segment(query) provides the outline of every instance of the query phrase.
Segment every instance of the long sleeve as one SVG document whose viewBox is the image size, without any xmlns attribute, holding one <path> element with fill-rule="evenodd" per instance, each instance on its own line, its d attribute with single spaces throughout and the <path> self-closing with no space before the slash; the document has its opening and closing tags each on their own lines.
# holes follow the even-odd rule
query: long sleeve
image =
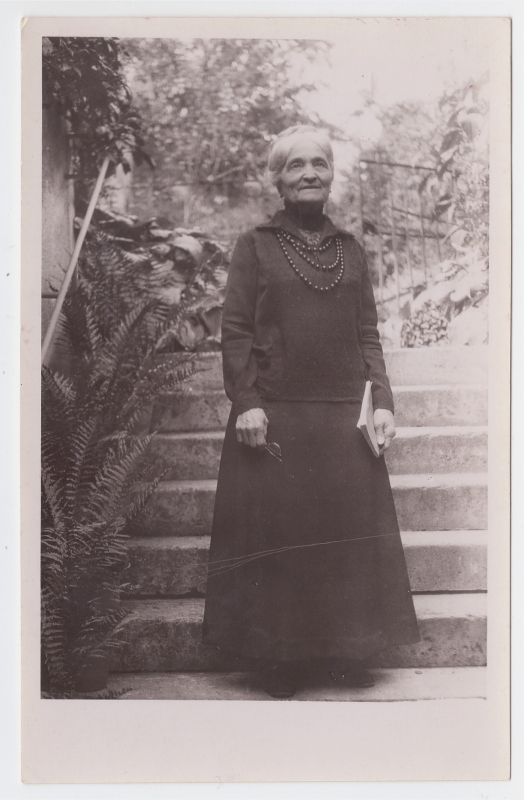
<svg viewBox="0 0 524 800">
<path fill-rule="evenodd" d="M 377 325 L 378 318 L 373 290 L 364 249 L 359 245 L 362 260 L 361 299 L 361 342 L 363 358 L 367 368 L 368 378 L 373 383 L 372 388 L 373 405 L 375 409 L 381 408 L 394 412 L 394 405 L 393 396 L 389 380 L 387 376 L 384 358 Z"/>
<path fill-rule="evenodd" d="M 253 349 L 255 329 L 257 286 L 257 262 L 253 240 L 251 234 L 244 234 L 239 238 L 233 254 L 228 276 L 222 321 L 222 342 L 224 385 L 227 396 L 232 401 L 236 413 L 240 414 L 247 410 L 261 406 L 261 401 L 255 386 L 257 375 L 257 364 Z"/>
</svg>

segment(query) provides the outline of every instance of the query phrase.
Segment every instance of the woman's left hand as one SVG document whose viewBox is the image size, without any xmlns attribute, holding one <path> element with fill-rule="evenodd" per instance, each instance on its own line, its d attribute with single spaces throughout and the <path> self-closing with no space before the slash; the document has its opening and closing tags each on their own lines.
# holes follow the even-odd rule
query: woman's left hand
<svg viewBox="0 0 524 800">
<path fill-rule="evenodd" d="M 396 436 L 396 431 L 393 413 L 391 411 L 384 409 L 376 409 L 374 412 L 374 425 L 377 438 L 381 453 L 388 449 L 392 440 Z"/>
</svg>

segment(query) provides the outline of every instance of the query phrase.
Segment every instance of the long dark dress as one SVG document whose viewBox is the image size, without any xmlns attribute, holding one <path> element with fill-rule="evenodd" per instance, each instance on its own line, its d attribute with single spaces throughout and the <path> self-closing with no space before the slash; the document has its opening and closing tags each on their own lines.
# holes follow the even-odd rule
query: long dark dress
<svg viewBox="0 0 524 800">
<path fill-rule="evenodd" d="M 280 213 L 268 226 L 262 226 L 240 240 L 231 265 L 224 315 L 223 334 L 225 386 L 233 405 L 223 445 L 212 532 L 203 634 L 203 641 L 241 657 L 289 661 L 319 658 L 363 659 L 390 645 L 415 643 L 419 635 L 389 479 L 383 457 L 375 459 L 356 426 L 366 377 L 374 381 L 374 407 L 394 408 L 376 328 L 376 312 L 367 268 L 357 241 L 324 218 L 323 238 L 343 237 L 345 270 L 339 286 L 329 292 L 315 292 L 294 273 L 285 258 L 275 233 L 276 228 L 299 235 L 291 220 Z M 236 442 L 235 426 L 237 414 L 252 407 L 263 407 L 269 420 L 267 441 L 279 444 L 283 461 Z M 334 246 L 326 250 L 323 263 L 333 261 Z"/>
</svg>

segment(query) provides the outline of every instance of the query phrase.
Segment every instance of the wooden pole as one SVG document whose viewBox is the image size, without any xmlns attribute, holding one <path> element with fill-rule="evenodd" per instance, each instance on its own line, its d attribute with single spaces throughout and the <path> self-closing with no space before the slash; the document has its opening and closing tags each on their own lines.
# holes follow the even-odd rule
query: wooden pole
<svg viewBox="0 0 524 800">
<path fill-rule="evenodd" d="M 53 338 L 57 323 L 67 291 L 72 280 L 81 249 L 94 212 L 108 167 L 110 159 L 106 157 L 102 165 L 78 236 L 75 245 L 71 259 L 65 275 L 64 280 L 56 301 L 46 334 L 42 345 L 41 362 L 45 363 L 50 344 Z"/>
</svg>

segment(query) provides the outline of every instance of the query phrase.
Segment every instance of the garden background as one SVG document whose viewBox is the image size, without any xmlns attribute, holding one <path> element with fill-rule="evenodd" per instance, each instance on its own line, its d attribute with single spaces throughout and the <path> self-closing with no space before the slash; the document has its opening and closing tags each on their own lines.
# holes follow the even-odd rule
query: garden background
<svg viewBox="0 0 524 800">
<path fill-rule="evenodd" d="M 381 333 L 385 347 L 486 343 L 487 337 L 488 256 L 488 111 L 489 81 L 483 44 L 461 40 L 449 42 L 449 52 L 417 53 L 413 38 L 403 58 L 385 39 L 380 60 L 357 45 L 352 50 L 323 41 L 130 39 L 126 40 L 44 40 L 44 94 L 48 96 L 47 112 L 55 131 L 64 125 L 67 148 L 58 148 L 68 176 L 57 211 L 64 225 L 63 198 L 68 190 L 77 231 L 104 153 L 112 148 L 116 169 L 104 190 L 101 207 L 114 215 L 121 245 L 178 272 L 182 289 L 202 268 L 206 253 L 220 249 L 221 257 L 214 259 L 215 278 L 204 274 L 205 291 L 187 319 L 182 347 L 210 346 L 219 339 L 220 311 L 229 256 L 239 233 L 269 217 L 279 206 L 279 197 L 264 175 L 269 143 L 284 127 L 301 122 L 325 127 L 334 139 L 336 177 L 326 213 L 364 242 L 379 306 Z M 57 287 L 48 277 L 56 266 L 56 237 L 52 233 L 44 241 L 44 293 L 51 301 Z M 56 184 L 49 187 L 56 205 Z"/>
</svg>

